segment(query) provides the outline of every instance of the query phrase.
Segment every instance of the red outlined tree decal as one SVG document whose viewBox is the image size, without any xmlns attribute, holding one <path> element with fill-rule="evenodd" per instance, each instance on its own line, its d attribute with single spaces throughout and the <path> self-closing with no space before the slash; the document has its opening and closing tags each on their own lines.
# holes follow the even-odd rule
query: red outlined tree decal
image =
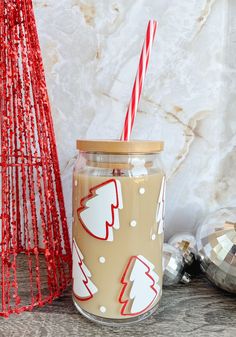
<svg viewBox="0 0 236 337">
<path fill-rule="evenodd" d="M 84 257 L 83 256 L 76 243 L 74 239 L 73 242 L 73 269 L 72 273 L 73 283 L 73 294 L 78 300 L 83 301 L 91 299 L 93 296 L 98 290 L 91 280 L 90 279 L 92 275 L 86 266 L 83 262 Z"/>
<path fill-rule="evenodd" d="M 119 296 L 119 301 L 122 305 L 121 311 L 121 315 L 126 316 L 135 316 L 143 313 L 149 309 L 154 302 L 160 292 L 160 287 L 157 282 L 159 281 L 159 277 L 154 271 L 154 265 L 149 261 L 141 255 L 136 256 L 132 256 L 129 261 L 122 277 L 121 282 L 123 285 L 121 292 Z"/>
<path fill-rule="evenodd" d="M 113 179 L 104 182 L 89 189 L 89 195 L 81 199 L 80 206 L 77 211 L 79 219 L 82 225 L 87 232 L 92 236 L 98 239 L 102 240 L 113 241 L 113 228 L 118 230 L 120 226 L 119 221 L 119 209 L 123 208 L 121 189 L 121 185 L 119 180 Z"/>
</svg>

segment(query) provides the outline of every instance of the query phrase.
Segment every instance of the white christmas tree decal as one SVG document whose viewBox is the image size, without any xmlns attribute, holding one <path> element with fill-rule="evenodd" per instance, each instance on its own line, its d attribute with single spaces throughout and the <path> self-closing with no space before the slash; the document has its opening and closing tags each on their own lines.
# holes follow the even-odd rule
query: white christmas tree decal
<svg viewBox="0 0 236 337">
<path fill-rule="evenodd" d="M 122 305 L 121 311 L 121 315 L 134 316 L 142 313 L 146 311 L 153 303 L 156 298 L 160 292 L 160 286 L 158 285 L 159 277 L 154 271 L 154 265 L 144 257 L 141 255 L 136 256 L 132 256 L 129 261 L 121 280 L 123 287 L 120 294 L 119 301 Z"/>
<path fill-rule="evenodd" d="M 77 212 L 82 225 L 89 234 L 98 239 L 102 240 L 113 241 L 113 228 L 118 230 L 120 226 L 119 221 L 119 209 L 123 209 L 123 206 L 120 181 L 115 179 L 111 179 L 103 183 L 93 187 L 88 191 L 90 191 L 89 195 L 81 199 L 80 203 L 81 205 Z"/>
<path fill-rule="evenodd" d="M 72 246 L 73 254 L 73 269 L 72 273 L 73 283 L 73 293 L 75 297 L 79 300 L 88 300 L 92 298 L 93 296 L 98 290 L 95 285 L 94 285 L 90 279 L 91 277 L 91 273 L 83 262 L 84 257 L 83 256 L 76 243 L 74 239 L 73 241 L 73 248 Z"/>
<path fill-rule="evenodd" d="M 166 184 L 166 180 L 165 176 L 163 176 L 160 190 L 159 195 L 157 206 L 156 215 L 156 220 L 158 227 L 158 234 L 159 234 L 163 233 L 164 227 L 165 206 L 165 196 Z"/>
</svg>

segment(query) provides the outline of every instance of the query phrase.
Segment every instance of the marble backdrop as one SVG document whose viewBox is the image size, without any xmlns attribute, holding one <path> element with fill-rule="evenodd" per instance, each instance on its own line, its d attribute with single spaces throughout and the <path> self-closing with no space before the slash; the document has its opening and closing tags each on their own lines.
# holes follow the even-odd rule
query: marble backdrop
<svg viewBox="0 0 236 337">
<path fill-rule="evenodd" d="M 236 120 L 234 116 L 236 101 L 235 59 L 236 27 L 236 5 L 234 0 L 114 0 L 34 0 L 35 9 L 56 133 L 62 176 L 68 219 L 71 224 L 71 174 L 76 153 L 75 142 L 77 138 L 118 138 L 121 131 L 148 19 L 153 17 L 159 21 L 156 42 L 154 46 L 140 106 L 133 131 L 133 139 L 161 139 L 165 141 L 165 150 L 162 157 L 168 175 L 166 229 L 166 238 L 180 230 L 194 231 L 202 216 L 218 207 L 236 204 L 236 150 Z"/>
</svg>

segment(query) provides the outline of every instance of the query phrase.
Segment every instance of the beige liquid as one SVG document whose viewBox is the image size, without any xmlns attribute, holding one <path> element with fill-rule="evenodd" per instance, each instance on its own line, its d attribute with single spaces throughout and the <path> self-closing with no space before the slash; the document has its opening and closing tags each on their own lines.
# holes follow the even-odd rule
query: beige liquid
<svg viewBox="0 0 236 337">
<path fill-rule="evenodd" d="M 138 255 L 142 255 L 152 263 L 155 267 L 154 271 L 159 277 L 160 292 L 148 310 L 157 304 L 161 297 L 162 281 L 162 256 L 163 234 L 158 234 L 158 225 L 156 221 L 156 214 L 157 204 L 163 176 L 162 172 L 158 171 L 158 173 L 136 178 L 132 177 L 114 177 L 120 181 L 121 185 L 123 201 L 123 209 L 119 210 L 120 229 L 113 230 L 114 240 L 110 242 L 96 239 L 86 232 L 80 222 L 77 213 L 80 203 L 81 198 L 87 196 L 90 188 L 100 184 L 105 181 L 111 178 L 102 176 L 89 176 L 82 174 L 75 175 L 74 180 L 73 203 L 74 215 L 73 236 L 84 257 L 83 261 L 91 273 L 91 280 L 96 286 L 98 290 L 91 299 L 84 301 L 75 300 L 82 309 L 92 314 L 106 318 L 123 319 L 131 317 L 120 315 L 122 304 L 118 302 L 119 295 L 123 286 L 120 281 L 125 268 L 131 256 Z M 131 220 L 135 220 L 137 224 L 134 228 L 130 224 Z M 145 193 L 140 195 L 139 188 L 145 188 Z M 105 263 L 101 263 L 99 257 L 105 257 Z M 101 307 L 106 309 L 105 312 L 101 312 Z"/>
</svg>

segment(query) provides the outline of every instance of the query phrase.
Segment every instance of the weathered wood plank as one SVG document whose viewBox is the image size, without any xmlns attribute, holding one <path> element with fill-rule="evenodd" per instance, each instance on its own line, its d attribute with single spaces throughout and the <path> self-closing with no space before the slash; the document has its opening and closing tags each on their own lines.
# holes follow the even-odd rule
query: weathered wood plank
<svg viewBox="0 0 236 337">
<path fill-rule="evenodd" d="M 1 319 L 0 332 L 0 337 L 50 337 L 54 336 L 61 337 L 86 337 L 115 336 L 119 337 L 140 336 L 171 336 L 222 337 L 232 337 L 236 336 L 236 296 L 223 292 L 209 284 L 204 278 L 200 276 L 194 280 L 188 285 L 179 285 L 164 290 L 161 306 L 157 313 L 142 323 L 131 326 L 120 328 L 113 328 L 97 325 L 90 322 L 81 316 L 75 309 L 71 300 L 70 289 L 65 293 L 63 297 L 44 307 L 36 309 L 34 312 L 11 316 L 9 319 Z"/>
</svg>

